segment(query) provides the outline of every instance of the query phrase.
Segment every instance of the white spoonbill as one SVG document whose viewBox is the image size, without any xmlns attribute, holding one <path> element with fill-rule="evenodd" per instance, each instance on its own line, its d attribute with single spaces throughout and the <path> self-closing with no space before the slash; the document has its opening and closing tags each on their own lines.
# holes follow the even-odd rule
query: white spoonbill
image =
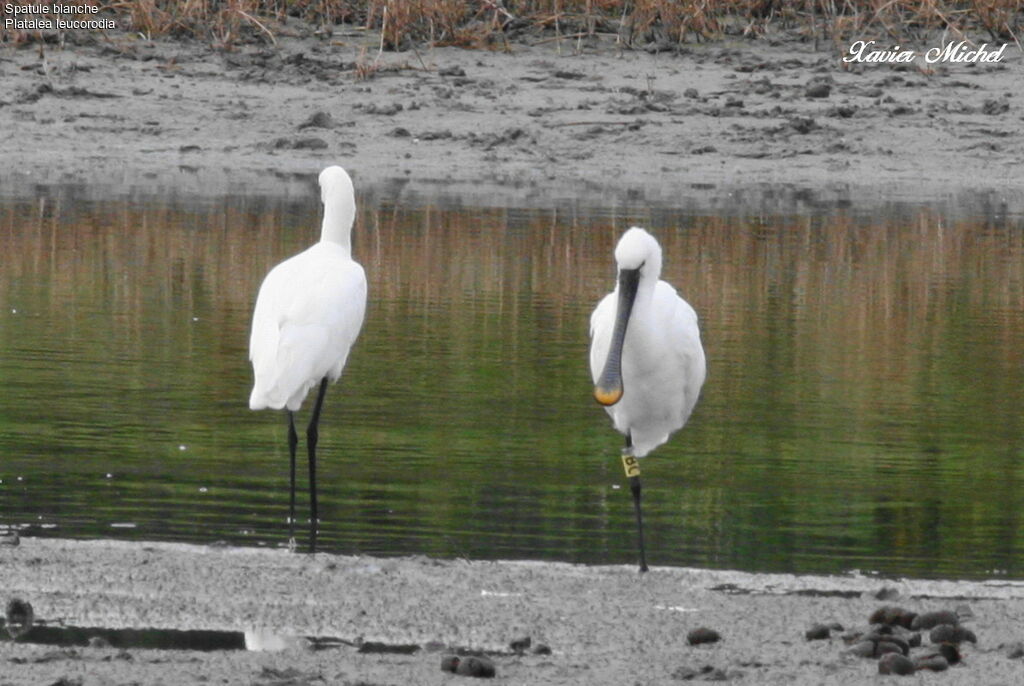
<svg viewBox="0 0 1024 686">
<path fill-rule="evenodd" d="M 595 385 L 594 396 L 612 418 L 615 429 L 626 436 L 622 459 L 634 501 L 638 533 L 640 572 L 647 571 L 641 507 L 641 486 L 638 460 L 668 440 L 671 434 L 684 426 L 696 403 L 706 375 L 706 364 L 695 310 L 667 282 L 659 280 L 662 264 L 662 251 L 656 239 L 642 228 L 634 227 L 624 233 L 615 250 L 618 273 L 616 289 L 601 300 L 591 317 L 590 368 Z"/>
<path fill-rule="evenodd" d="M 311 388 L 320 385 L 307 432 L 311 518 L 311 549 L 315 551 L 318 516 L 316 481 L 316 452 L 319 419 L 328 383 L 337 381 L 361 329 L 366 308 L 367 286 L 364 270 L 351 256 L 351 230 L 355 214 L 354 189 L 349 175 L 340 166 L 331 166 L 320 172 L 319 181 L 324 211 L 320 241 L 302 252 L 278 264 L 268 273 L 259 290 L 254 311 L 249 353 L 256 379 L 248 402 L 251 409 L 287 409 L 290 462 L 290 493 L 289 532 L 294 544 L 296 460 L 297 437 L 294 418 Z"/>
</svg>

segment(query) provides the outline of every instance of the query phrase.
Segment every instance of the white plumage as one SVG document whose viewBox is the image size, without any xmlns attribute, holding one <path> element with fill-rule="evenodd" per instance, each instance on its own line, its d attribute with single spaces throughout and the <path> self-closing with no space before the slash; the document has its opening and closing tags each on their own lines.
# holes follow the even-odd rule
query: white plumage
<svg viewBox="0 0 1024 686">
<path fill-rule="evenodd" d="M 267 275 L 260 288 L 255 307 L 250 342 L 250 353 L 255 379 L 249 403 L 252 410 L 268 408 L 298 411 L 310 389 L 326 377 L 331 382 L 338 380 L 362 325 L 366 308 L 367 286 L 363 268 L 352 259 L 350 235 L 355 211 L 353 185 L 348 175 L 340 166 L 326 168 L 320 175 L 324 215 L 320 242 L 275 266 Z"/>
<path fill-rule="evenodd" d="M 640 572 L 648 571 L 644 542 L 640 472 L 637 460 L 658 447 L 686 423 L 697 401 L 706 373 L 706 364 L 695 310 L 667 283 L 660 280 L 663 253 L 656 239 L 643 229 L 634 226 L 622 236 L 615 250 L 618 273 L 616 289 L 599 303 L 591 318 L 591 337 L 590 362 L 595 398 L 604 406 L 616 429 L 626 436 L 623 465 L 630 484 L 636 515 Z"/>
<path fill-rule="evenodd" d="M 618 402 L 605 408 L 618 432 L 631 435 L 634 456 L 642 457 L 667 441 L 671 434 L 684 426 L 696 404 L 707 371 L 696 312 L 671 285 L 659 279 L 662 265 L 662 251 L 656 239 L 642 228 L 633 227 L 622 236 L 615 251 L 619 271 L 639 268 L 639 280 L 621 351 L 621 374 L 622 394 Z M 591 317 L 591 335 L 590 364 L 593 380 L 597 384 L 606 365 L 617 319 L 620 285 L 601 300 Z"/>
<path fill-rule="evenodd" d="M 248 404 L 254 410 L 269 408 L 287 410 L 290 465 L 290 498 L 289 521 L 290 533 L 294 528 L 297 438 L 294 417 L 312 387 L 319 386 L 307 431 L 311 512 L 310 549 L 315 552 L 318 517 L 316 482 L 316 453 L 319 420 L 327 385 L 339 378 L 361 329 L 366 309 L 367 285 L 363 268 L 351 257 L 351 230 L 355 215 L 354 191 L 351 179 L 341 167 L 331 166 L 322 171 L 319 177 L 324 212 L 320 241 L 306 250 L 278 264 L 266 276 L 257 296 L 250 339 L 250 354 L 255 380 Z"/>
</svg>

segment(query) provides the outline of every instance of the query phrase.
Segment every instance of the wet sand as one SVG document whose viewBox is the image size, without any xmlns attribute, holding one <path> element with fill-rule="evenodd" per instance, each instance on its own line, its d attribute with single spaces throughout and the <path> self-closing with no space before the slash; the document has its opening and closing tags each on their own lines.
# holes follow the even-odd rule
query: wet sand
<svg viewBox="0 0 1024 686">
<path fill-rule="evenodd" d="M 1010 45 L 1001 64 L 843 65 L 841 49 L 797 39 L 693 43 L 676 52 L 621 51 L 610 37 L 578 41 L 538 37 L 511 44 L 506 51 L 426 47 L 402 53 L 377 52 L 378 35 L 355 28 L 339 29 L 329 38 L 314 37 L 312 27 L 297 21 L 279 27 L 276 47 L 258 39 L 225 53 L 200 42 L 146 41 L 129 34 L 81 35 L 61 48 L 51 45 L 0 48 L 0 65 L 7 88 L 0 101 L 4 174 L 44 182 L 60 180 L 103 184 L 182 185 L 217 192 L 236 187 L 272 188 L 291 175 L 311 176 L 330 162 L 350 168 L 359 185 L 387 179 L 450 191 L 477 186 L 498 187 L 522 200 L 541 196 L 674 197 L 760 183 L 857 188 L 887 196 L 920 197 L 984 188 L 1014 195 L 1024 179 L 1024 115 L 1018 90 L 1024 64 L 1020 51 Z"/>
<path fill-rule="evenodd" d="M 599 567 L 564 564 L 289 554 L 285 551 L 99 541 L 23 538 L 20 547 L 0 549 L 5 595 L 31 601 L 38 619 L 77 627 L 248 630 L 292 636 L 342 639 L 345 643 L 316 651 L 294 639 L 281 651 L 182 651 L 3 644 L 1 684 L 45 684 L 81 678 L 84 684 L 170 683 L 287 684 L 410 684 L 462 682 L 470 678 L 441 672 L 441 656 L 457 647 L 490 651 L 500 682 L 519 684 L 662 684 L 719 679 L 752 684 L 864 684 L 876 679 L 877 660 L 851 656 L 842 635 L 865 630 L 872 612 L 883 605 L 899 605 L 915 612 L 948 609 L 974 614 L 963 622 L 977 635 L 977 645 L 964 643 L 962 662 L 943 673 L 919 673 L 917 683 L 1016 685 L 1024 673 L 1024 660 L 1013 656 L 1011 644 L 1024 640 L 1024 582 L 962 582 L 772 575 L 656 567 L 642 576 L 631 566 Z M 420 646 L 412 655 L 359 653 L 359 642 Z M 718 643 L 690 646 L 686 633 L 703 625 L 722 635 Z M 804 632 L 817 622 L 844 625 L 828 639 L 808 641 Z M 513 655 L 509 643 L 529 635 L 533 645 L 524 655 Z M 540 643 L 551 648 L 549 656 L 531 652 Z M 889 593 L 884 601 L 875 596 L 885 588 Z"/>
<path fill-rule="evenodd" d="M 435 49 L 376 55 L 376 37 L 352 28 L 323 41 L 295 22 L 280 29 L 277 47 L 257 42 L 225 54 L 197 42 L 145 41 L 125 35 L 73 44 L 0 48 L 3 184 L 69 182 L 121 186 L 168 186 L 196 193 L 272 190 L 336 162 L 351 169 L 358 185 L 392 179 L 427 192 L 496 189 L 512 203 L 576 196 L 672 200 L 766 183 L 797 187 L 854 189 L 887 197 L 921 198 L 986 188 L 1020 212 L 1024 123 L 1019 92 L 1022 60 L 1012 49 L 1003 65 L 943 66 L 932 73 L 872 64 L 840 69 L 837 56 L 798 40 L 687 45 L 681 54 L 619 51 L 612 43 L 541 40 L 511 45 L 511 52 Z M 807 642 L 803 633 L 815 622 L 840 622 L 848 632 L 864 629 L 883 585 L 898 589 L 897 603 L 916 611 L 969 605 L 979 644 L 964 646 L 964 661 L 943 674 L 918 674 L 915 681 L 949 684 L 1018 684 L 1024 676 L 1024 662 L 1004 646 L 1024 639 L 1024 588 L 1017 584 L 794 577 L 658 568 L 642 577 L 631 567 L 590 567 L 535 563 L 292 555 L 273 551 L 24 538 L 18 548 L 0 548 L 5 598 L 29 599 L 39 618 L 78 626 L 242 630 L 256 628 L 289 635 L 341 638 L 352 644 L 318 651 L 295 645 L 281 652 L 196 652 L 3 644 L 0 684 L 84 683 L 411 684 L 465 681 L 438 668 L 445 649 L 463 647 L 492 652 L 500 681 L 518 684 L 652 684 L 721 679 L 752 684 L 863 684 L 878 678 L 876 660 L 848 656 L 842 638 Z M 421 646 L 413 655 L 363 654 L 354 647 L 360 640 Z M 512 655 L 507 644 L 525 635 L 552 648 L 552 655 Z M 712 645 L 688 646 L 685 633 L 700 625 L 716 629 L 724 638 Z M 811 98 L 807 89 L 824 84 L 829 94 Z"/>
</svg>

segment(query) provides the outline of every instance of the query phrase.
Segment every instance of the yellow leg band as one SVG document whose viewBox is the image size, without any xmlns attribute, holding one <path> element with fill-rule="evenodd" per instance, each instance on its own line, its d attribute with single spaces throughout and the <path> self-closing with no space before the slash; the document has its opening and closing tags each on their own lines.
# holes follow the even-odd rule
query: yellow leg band
<svg viewBox="0 0 1024 686">
<path fill-rule="evenodd" d="M 631 455 L 623 455 L 622 458 L 623 466 L 627 477 L 635 477 L 640 475 L 639 463 L 637 458 Z"/>
</svg>

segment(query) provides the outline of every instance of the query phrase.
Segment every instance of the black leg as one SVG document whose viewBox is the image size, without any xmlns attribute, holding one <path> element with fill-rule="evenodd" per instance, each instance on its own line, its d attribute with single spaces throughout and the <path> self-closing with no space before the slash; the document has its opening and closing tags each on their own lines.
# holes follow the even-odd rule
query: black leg
<svg viewBox="0 0 1024 686">
<path fill-rule="evenodd" d="M 626 433 L 626 446 L 623 452 L 623 461 L 625 470 L 628 477 L 633 498 L 637 525 L 639 554 L 639 572 L 648 572 L 645 549 L 641 503 L 641 485 L 638 461 L 632 454 L 632 445 L 631 434 Z"/>
<path fill-rule="evenodd" d="M 294 533 L 296 490 L 296 451 L 298 440 L 294 422 L 294 414 L 291 410 L 287 411 L 288 419 L 288 441 L 290 460 L 290 500 L 289 517 L 288 521 L 289 525 L 289 545 L 294 546 Z"/>
<path fill-rule="evenodd" d="M 311 513 L 310 538 L 310 552 L 316 552 L 316 539 L 318 527 L 318 507 L 316 481 L 316 448 L 318 440 L 318 425 L 322 407 L 328 383 L 326 376 L 321 381 L 317 398 L 307 431 L 307 439 L 309 463 L 309 478 Z"/>
</svg>

